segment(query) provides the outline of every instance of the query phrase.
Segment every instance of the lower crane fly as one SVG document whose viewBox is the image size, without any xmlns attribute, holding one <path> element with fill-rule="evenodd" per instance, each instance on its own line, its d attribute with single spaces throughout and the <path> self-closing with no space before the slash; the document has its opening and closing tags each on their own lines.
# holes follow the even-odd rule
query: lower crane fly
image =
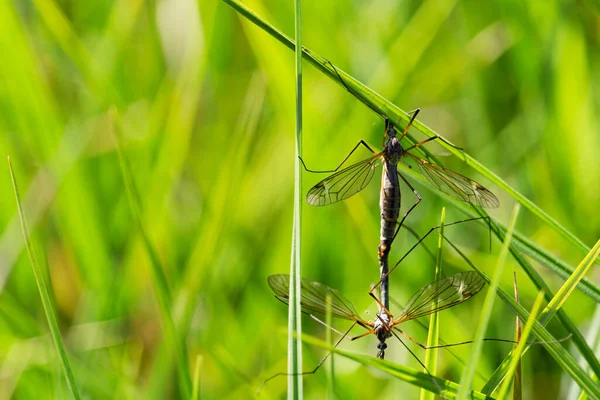
<svg viewBox="0 0 600 400">
<path fill-rule="evenodd" d="M 400 339 L 394 331 L 401 333 L 415 343 L 421 345 L 397 327 L 402 323 L 434 313 L 457 305 L 471 298 L 483 288 L 485 281 L 480 275 L 473 271 L 467 271 L 439 279 L 420 289 L 411 297 L 402 311 L 395 318 L 372 293 L 380 309 L 375 320 L 371 321 L 364 320 L 359 316 L 352 303 L 336 290 L 319 282 L 307 279 L 301 279 L 301 305 L 303 312 L 320 321 L 312 313 L 326 314 L 328 299 L 330 303 L 331 315 L 337 318 L 354 321 L 348 332 L 356 325 L 362 326 L 367 332 L 351 338 L 352 341 L 373 333 L 379 339 L 377 358 L 384 359 L 386 346 L 386 340 L 393 335 Z M 275 294 L 276 299 L 289 304 L 289 275 L 277 274 L 268 277 L 268 284 Z M 336 345 L 347 336 L 343 335 Z"/>
</svg>

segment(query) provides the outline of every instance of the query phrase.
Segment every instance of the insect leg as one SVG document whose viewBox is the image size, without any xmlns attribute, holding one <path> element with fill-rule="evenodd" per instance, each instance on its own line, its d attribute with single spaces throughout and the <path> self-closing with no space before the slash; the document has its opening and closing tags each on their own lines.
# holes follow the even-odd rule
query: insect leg
<svg viewBox="0 0 600 400">
<path fill-rule="evenodd" d="M 384 279 L 388 277 L 401 262 L 420 244 L 434 231 L 440 228 L 440 226 L 436 226 L 432 228 L 415 243 L 401 258 L 394 266 L 390 268 L 388 272 L 374 285 L 369 293 L 370 296 L 374 290 L 379 286 Z M 482 219 L 488 220 L 488 225 L 491 217 L 487 216 L 485 217 L 478 217 L 470 218 L 446 224 L 444 224 L 444 227 L 460 224 L 466 222 Z M 444 239 L 449 241 L 444 235 Z"/>
<path fill-rule="evenodd" d="M 442 137 L 438 135 L 435 135 L 413 145 L 405 149 L 405 151 L 408 151 L 417 147 L 419 147 L 431 141 L 438 139 L 448 145 L 462 152 L 464 151 L 464 149 L 453 144 L 448 141 Z"/>
<path fill-rule="evenodd" d="M 352 150 L 336 168 L 332 170 L 324 170 L 320 171 L 316 170 L 312 170 L 307 167 L 303 159 L 300 156 L 299 158 L 304 168 L 307 172 L 314 173 L 330 173 L 338 171 L 341 167 L 361 144 L 374 154 L 376 153 L 367 143 L 362 140 L 360 140 Z"/>
<path fill-rule="evenodd" d="M 268 378 L 262 383 L 257 392 L 260 393 L 260 392 L 267 382 L 279 376 L 291 376 L 306 375 L 310 375 L 316 373 L 321 366 L 332 353 L 331 350 L 318 364 L 313 370 L 309 371 L 302 372 L 297 374 L 292 374 L 280 372 Z M 350 328 L 346 332 L 334 345 L 334 348 L 338 346 L 344 338 L 346 338 L 348 334 L 357 323 L 355 321 Z M 371 332 L 367 332 L 368 335 Z M 354 340 L 355 338 L 350 339 Z"/>
</svg>

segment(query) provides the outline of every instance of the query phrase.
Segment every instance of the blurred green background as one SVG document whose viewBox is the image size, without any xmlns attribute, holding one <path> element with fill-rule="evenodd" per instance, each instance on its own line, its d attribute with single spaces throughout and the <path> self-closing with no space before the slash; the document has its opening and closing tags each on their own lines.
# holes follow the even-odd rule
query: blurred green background
<svg viewBox="0 0 600 400">
<path fill-rule="evenodd" d="M 142 222 L 164 268 L 173 301 L 172 316 L 187 346 L 190 373 L 199 372 L 201 399 L 251 398 L 264 379 L 286 369 L 287 307 L 274 299 L 265 281 L 269 274 L 289 272 L 293 200 L 295 99 L 293 53 L 218 0 L 0 1 L 0 156 L 11 155 L 40 262 L 46 271 L 59 322 L 79 388 L 86 398 L 180 398 L 174 359 L 164 340 L 148 258 L 126 196 L 109 111 L 115 105 L 122 121 L 126 154 L 142 199 Z M 369 1 L 304 2 L 304 44 L 406 110 L 421 107 L 420 120 L 465 150 L 556 219 L 590 247 L 600 236 L 597 214 L 600 195 L 598 112 L 600 105 L 600 12 L 590 1 Z M 0 395 L 4 398 L 65 398 L 68 394 L 22 239 L 7 163 L 0 163 Z M 303 207 L 302 275 L 342 290 L 366 319 L 373 319 L 376 308 L 366 293 L 378 279 L 377 248 L 379 238 L 378 177 L 368 188 L 348 201 L 325 208 Z M 379 149 L 383 128 L 382 119 L 313 67 L 305 63 L 303 156 L 309 168 L 332 169 L 361 138 Z M 335 387 L 339 398 L 416 398 L 419 389 L 337 356 L 335 360 Z M 564 399 L 573 387 L 540 345 L 524 357 L 525 398 Z M 421 248 L 391 276 L 391 295 L 400 303 L 432 279 L 434 262 Z M 585 255 L 524 209 L 516 229 L 575 267 Z M 487 231 L 474 223 L 447 229 L 450 235 L 479 267 L 492 274 L 500 245 L 494 240 L 492 253 L 487 252 Z M 448 342 L 472 339 L 484 294 L 441 315 L 442 338 Z M 293 1 L 245 0 L 245 4 L 287 34 L 293 36 Z M 424 199 L 407 223 L 421 234 L 438 223 L 444 202 L 426 187 L 415 184 Z M 515 201 L 464 165 L 458 157 L 444 157 L 444 165 L 479 181 L 497 194 L 502 206 L 490 214 L 506 224 Z M 507 344 L 485 344 L 474 387 L 479 389 L 511 349 Z M 596 302 L 576 291 L 564 308 L 584 333 L 593 322 Z M 514 316 L 498 301 L 486 336 L 508 338 L 514 335 Z M 511 291 L 513 270 L 518 274 L 522 303 L 529 309 L 536 292 L 511 258 L 500 285 Z M 327 373 L 322 371 L 305 379 L 306 398 L 325 397 Z M 439 374 L 457 382 L 464 367 L 447 352 L 442 353 Z M 387 359 L 417 368 L 417 362 L 396 342 L 390 341 Z M 260 398 L 281 398 L 286 392 L 286 378 L 276 378 L 265 386 Z M 342 344 L 353 351 L 375 355 L 375 337 Z M 389 257 L 395 262 L 415 240 L 402 231 Z M 312 369 L 325 352 L 305 345 L 304 369 Z M 446 248 L 446 273 L 469 269 Z M 303 331 L 324 339 L 326 329 L 306 317 Z M 426 341 L 426 331 L 413 322 L 403 327 L 418 340 Z M 304 193 L 323 177 L 303 172 Z M 563 281 L 540 266 L 539 270 L 555 290 Z M 449 207 L 447 221 L 462 219 L 464 215 Z M 453 350 L 466 361 L 469 345 Z M 405 206 L 413 201 L 412 193 L 405 191 Z M 368 156 L 360 150 L 352 162 Z M 589 279 L 599 282 L 597 269 Z"/>
</svg>

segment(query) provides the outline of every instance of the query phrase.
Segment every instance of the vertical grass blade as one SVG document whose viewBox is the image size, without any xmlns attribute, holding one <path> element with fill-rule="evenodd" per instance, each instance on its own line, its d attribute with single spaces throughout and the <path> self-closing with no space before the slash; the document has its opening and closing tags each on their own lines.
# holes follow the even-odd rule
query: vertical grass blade
<svg viewBox="0 0 600 400">
<path fill-rule="evenodd" d="M 513 400 L 522 400 L 522 365 L 519 357 L 517 362 L 516 369 L 514 374 L 513 393 Z M 517 315 L 515 323 L 515 340 L 518 344 L 521 340 L 522 334 L 521 320 Z M 516 302 L 519 303 L 519 297 L 517 279 L 516 272 L 513 272 L 513 280 L 515 299 Z M 543 291 L 538 292 L 543 295 Z"/>
<path fill-rule="evenodd" d="M 336 398 L 335 394 L 334 375 L 334 353 L 331 353 L 328 360 L 326 369 L 327 377 L 327 393 L 328 399 L 334 400 Z M 330 295 L 328 294 L 326 298 L 326 317 L 325 321 L 328 326 L 332 326 L 333 321 L 332 314 L 332 300 Z M 332 345 L 333 341 L 332 329 L 326 329 L 326 341 L 328 345 Z"/>
<path fill-rule="evenodd" d="M 189 398 L 192 392 L 192 383 L 189 368 L 185 340 L 178 335 L 171 312 L 172 300 L 166 277 L 158 255 L 153 246 L 142 222 L 141 215 L 141 204 L 139 192 L 135 184 L 129 163 L 124 153 L 121 129 L 116 110 L 111 110 L 112 120 L 121 170 L 128 199 L 133 218 L 138 227 L 147 254 L 150 261 L 152 281 L 160 315 L 165 341 L 177 363 L 179 388 L 181 397 Z"/>
<path fill-rule="evenodd" d="M 500 279 L 508 254 L 509 247 L 519 211 L 519 204 L 516 204 L 513 210 L 508 231 L 505 238 L 503 246 L 499 255 L 497 265 L 485 299 L 478 326 L 467 363 L 466 369 L 461 379 L 461 386 L 458 396 L 459 399 L 466 399 L 471 389 L 479 358 L 486 329 L 489 321 Z"/>
<path fill-rule="evenodd" d="M 10 159 L 8 156 L 8 164 L 14 191 L 16 201 L 23 234 L 27 251 L 38 289 L 54 345 L 58 355 L 63 372 L 72 398 L 76 399 L 80 399 L 79 392 L 75 381 L 60 332 L 53 307 L 43 273 L 38 262 L 27 225 L 16 180 Z"/>
<path fill-rule="evenodd" d="M 301 253 L 302 190 L 300 172 L 300 158 L 302 154 L 302 80 L 301 11 L 301 0 L 295 0 L 295 33 L 297 45 L 295 53 L 296 102 L 295 182 L 294 193 L 294 209 L 292 243 L 290 270 L 290 283 L 288 325 L 288 399 L 303 399 L 302 377 L 300 374 L 302 370 L 301 314 L 300 301 Z"/>
<path fill-rule="evenodd" d="M 540 291 L 537 296 L 531 311 L 528 321 L 527 321 L 520 339 L 512 355 L 509 365 L 508 370 L 503 383 L 500 388 L 496 399 L 503 399 L 507 398 L 512 378 L 520 364 L 521 357 L 526 346 L 528 338 L 541 307 L 544 296 L 544 292 Z"/>
<path fill-rule="evenodd" d="M 200 354 L 196 358 L 196 362 L 194 371 L 193 380 L 193 384 L 191 400 L 200 400 L 200 383 L 202 372 L 202 368 L 203 358 Z"/>
<path fill-rule="evenodd" d="M 445 216 L 445 208 L 442 209 L 438 241 L 438 249 L 436 261 L 434 281 L 436 281 L 442 277 L 442 261 L 443 239 Z M 427 347 L 434 347 L 439 345 L 439 313 L 433 313 L 430 317 L 429 327 L 427 341 Z M 437 348 L 426 349 L 425 356 L 425 365 L 427 369 L 432 375 L 436 375 L 438 350 Z M 422 389 L 420 395 L 420 400 L 435 400 L 435 393 Z"/>
</svg>

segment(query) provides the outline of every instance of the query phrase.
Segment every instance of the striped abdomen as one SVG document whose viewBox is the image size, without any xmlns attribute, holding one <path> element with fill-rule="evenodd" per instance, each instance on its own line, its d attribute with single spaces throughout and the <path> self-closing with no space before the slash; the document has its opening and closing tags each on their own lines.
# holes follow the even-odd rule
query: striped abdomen
<svg viewBox="0 0 600 400">
<path fill-rule="evenodd" d="M 380 240 L 388 242 L 390 245 L 396 231 L 400 212 L 401 198 L 400 186 L 397 171 L 397 166 L 385 162 L 383 168 L 381 192 L 380 197 L 381 221 Z"/>
</svg>

